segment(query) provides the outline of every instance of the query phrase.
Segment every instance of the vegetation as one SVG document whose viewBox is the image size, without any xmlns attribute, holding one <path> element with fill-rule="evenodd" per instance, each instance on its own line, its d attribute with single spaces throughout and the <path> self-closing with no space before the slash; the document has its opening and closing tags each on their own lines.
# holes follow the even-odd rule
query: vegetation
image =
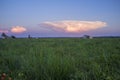
<svg viewBox="0 0 120 80">
<path fill-rule="evenodd" d="M 89 39 L 69 38 L 47 38 L 45 39 L 0 39 L 0 76 L 1 80 L 120 80 L 120 38 L 99 38 Z"/>
<path fill-rule="evenodd" d="M 3 34 L 2 32 L 1 37 L 5 38 L 9 38 L 8 37 L 4 32 Z"/>
</svg>

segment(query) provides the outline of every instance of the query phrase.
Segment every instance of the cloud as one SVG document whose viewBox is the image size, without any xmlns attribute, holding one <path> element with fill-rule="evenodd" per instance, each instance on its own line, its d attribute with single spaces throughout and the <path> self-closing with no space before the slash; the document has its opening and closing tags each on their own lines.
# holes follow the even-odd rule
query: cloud
<svg viewBox="0 0 120 80">
<path fill-rule="evenodd" d="M 8 33 L 10 31 L 6 30 L 0 30 L 0 33 Z"/>
<path fill-rule="evenodd" d="M 48 28 L 49 27 L 56 31 L 62 31 L 72 33 L 77 33 L 87 31 L 93 30 L 104 27 L 107 25 L 105 22 L 99 21 L 81 21 L 69 20 L 65 20 L 67 21 L 62 21 L 50 22 L 46 22 L 42 23 L 42 25 L 47 27 Z"/>
<path fill-rule="evenodd" d="M 11 32 L 16 33 L 21 33 L 26 31 L 26 27 L 25 29 L 23 26 L 16 26 L 12 28 L 11 31 Z"/>
</svg>

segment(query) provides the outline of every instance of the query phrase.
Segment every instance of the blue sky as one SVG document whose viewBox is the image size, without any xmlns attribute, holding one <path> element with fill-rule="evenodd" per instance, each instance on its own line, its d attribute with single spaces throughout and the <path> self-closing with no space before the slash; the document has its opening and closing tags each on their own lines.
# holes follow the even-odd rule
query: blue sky
<svg viewBox="0 0 120 80">
<path fill-rule="evenodd" d="M 0 0 L 0 33 L 5 32 L 9 35 L 23 36 L 27 36 L 29 33 L 31 36 L 52 37 L 72 37 L 81 36 L 85 34 L 87 34 L 95 36 L 120 36 L 120 4 L 120 0 Z M 23 31 L 19 32 L 12 31 L 12 28 L 14 31 L 16 27 L 18 27 L 17 29 L 21 27 L 24 28 Z M 101 25 L 93 26 L 91 25 L 94 25 L 99 24 L 95 22 L 97 21 L 102 22 Z M 79 24 L 83 26 L 77 27 L 75 27 L 79 25 Z M 85 25 L 89 23 L 92 23 L 88 25 Z M 104 23 L 107 25 L 103 25 Z M 95 29 L 92 28 L 94 27 Z"/>
</svg>

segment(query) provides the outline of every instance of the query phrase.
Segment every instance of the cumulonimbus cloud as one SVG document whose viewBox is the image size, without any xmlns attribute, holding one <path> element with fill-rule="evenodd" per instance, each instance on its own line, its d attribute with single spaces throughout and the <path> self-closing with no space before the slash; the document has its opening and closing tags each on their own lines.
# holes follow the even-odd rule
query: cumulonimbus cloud
<svg viewBox="0 0 120 80">
<path fill-rule="evenodd" d="M 16 26 L 11 28 L 11 32 L 16 33 L 21 33 L 26 31 L 27 29 L 25 27 L 21 26 Z"/>
<path fill-rule="evenodd" d="M 61 21 L 51 22 L 47 22 L 41 23 L 45 26 L 50 27 L 55 30 L 58 31 L 70 32 L 74 33 L 78 32 L 76 33 L 81 32 L 92 30 L 93 30 L 104 27 L 107 25 L 105 22 L 99 21 L 79 21 L 71 20 L 67 20 L 65 21 Z"/>
</svg>

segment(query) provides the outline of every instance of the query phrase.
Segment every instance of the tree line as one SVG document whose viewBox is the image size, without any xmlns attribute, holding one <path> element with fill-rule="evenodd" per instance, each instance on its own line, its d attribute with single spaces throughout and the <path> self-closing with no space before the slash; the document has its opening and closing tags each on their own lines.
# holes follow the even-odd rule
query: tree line
<svg viewBox="0 0 120 80">
<path fill-rule="evenodd" d="M 1 39 L 2 38 L 4 39 L 11 38 L 15 39 L 17 37 L 13 35 L 9 36 L 5 33 L 2 33 L 1 35 Z M 29 34 L 28 37 L 28 38 L 32 38 Z"/>
</svg>

